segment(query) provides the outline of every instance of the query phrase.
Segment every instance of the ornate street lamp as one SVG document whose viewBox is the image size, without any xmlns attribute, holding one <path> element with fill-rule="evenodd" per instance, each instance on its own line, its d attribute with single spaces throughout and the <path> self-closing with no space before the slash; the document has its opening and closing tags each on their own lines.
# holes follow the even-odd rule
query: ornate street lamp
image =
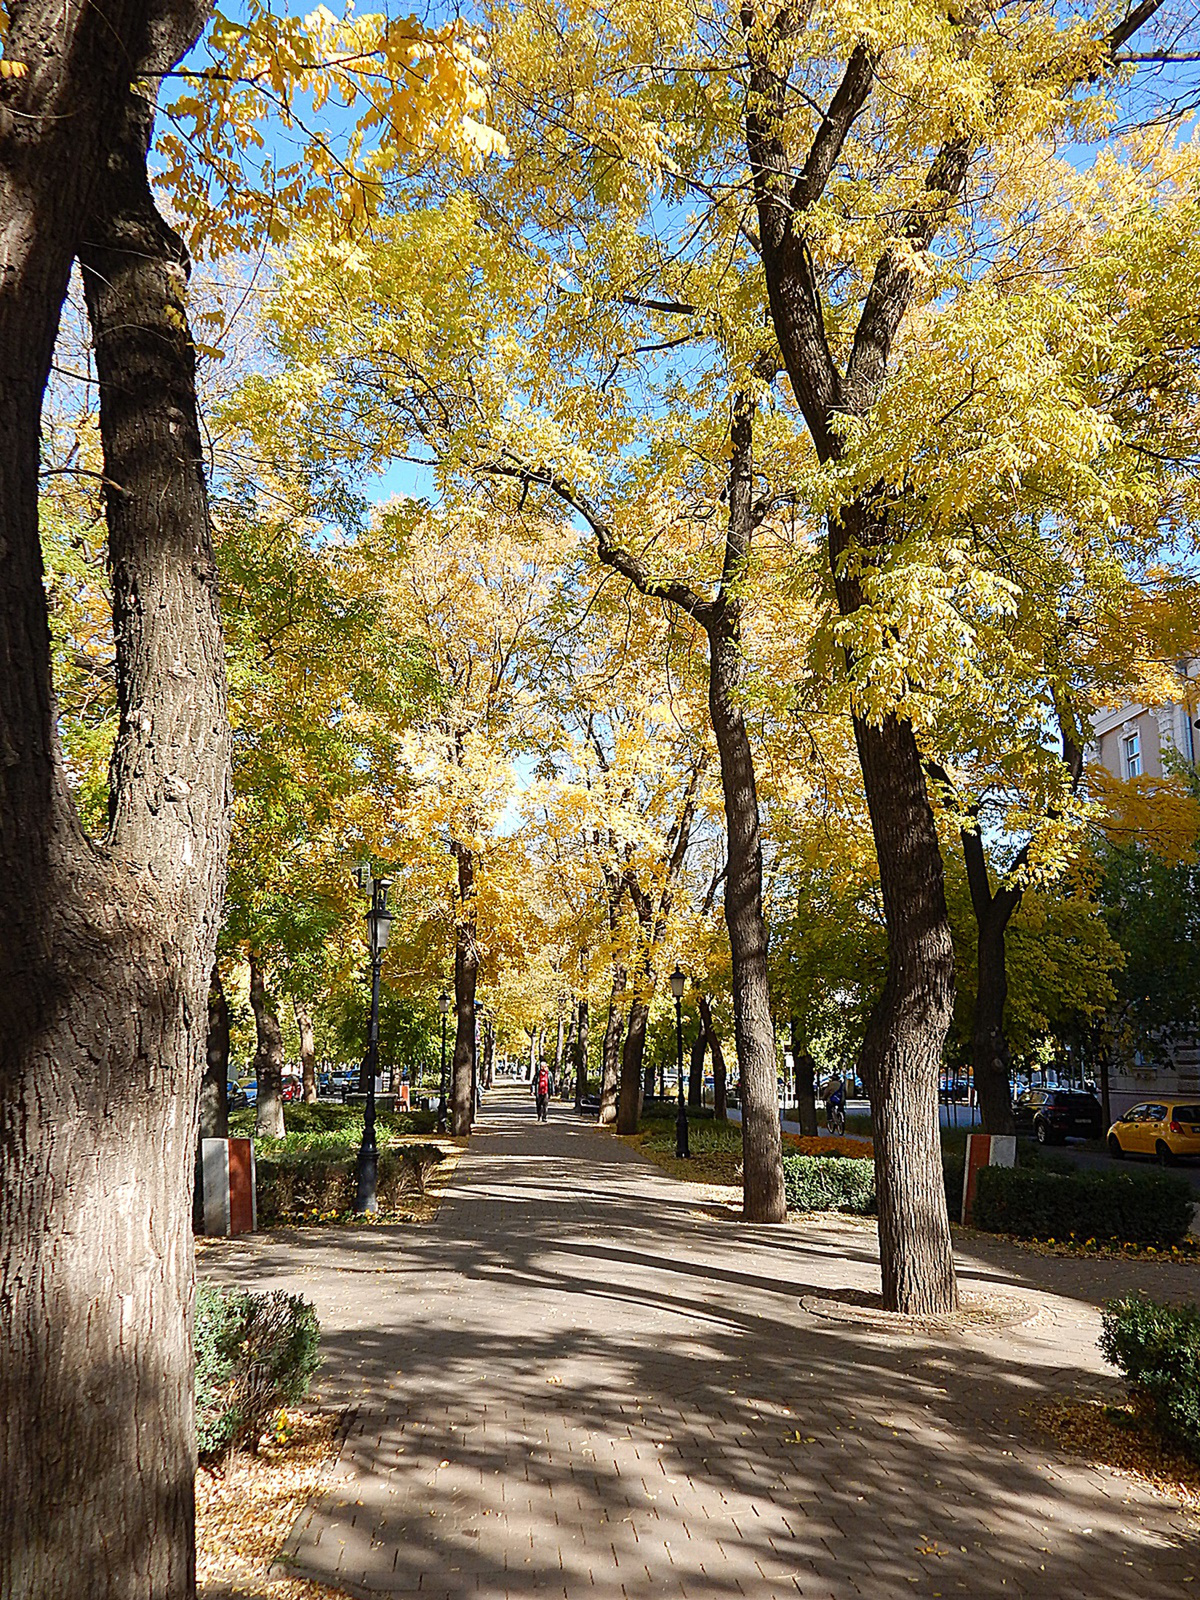
<svg viewBox="0 0 1200 1600">
<path fill-rule="evenodd" d="M 358 876 L 361 887 L 370 887 L 372 898 L 371 908 L 367 915 L 371 970 L 371 1004 L 368 1041 L 366 1099 L 363 1134 L 356 1163 L 356 1191 L 355 1210 L 357 1214 L 374 1213 L 377 1209 L 378 1152 L 376 1138 L 375 1084 L 378 1073 L 378 1024 L 381 958 L 388 942 L 393 916 L 386 906 L 389 881 L 371 877 L 369 871 L 360 868 Z"/>
<path fill-rule="evenodd" d="M 675 1002 L 676 1013 L 678 1106 L 676 1124 L 676 1158 L 690 1158 L 689 1134 L 683 1076 L 683 1048 L 681 1003 L 687 979 L 678 963 L 668 979 Z"/>
<path fill-rule="evenodd" d="M 441 1059 L 439 1107 L 437 1128 L 439 1133 L 445 1133 L 447 1129 L 447 1085 L 446 1064 L 447 1018 L 451 1005 L 450 995 L 444 990 L 439 997 L 438 1005 L 441 1016 Z"/>
</svg>

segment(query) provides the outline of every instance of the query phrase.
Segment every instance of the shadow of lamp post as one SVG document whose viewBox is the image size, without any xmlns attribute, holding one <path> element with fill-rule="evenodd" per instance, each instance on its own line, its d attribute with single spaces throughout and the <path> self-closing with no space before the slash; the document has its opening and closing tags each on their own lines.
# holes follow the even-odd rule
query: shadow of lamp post
<svg viewBox="0 0 1200 1600">
<path fill-rule="evenodd" d="M 448 992 L 443 991 L 439 997 L 438 1006 L 441 1016 L 441 1052 L 440 1089 L 437 1131 L 444 1134 L 447 1130 L 447 1091 L 446 1068 L 447 1018 L 451 1003 Z"/>
<path fill-rule="evenodd" d="M 690 1158 L 688 1121 L 684 1091 L 682 1022 L 681 1003 L 686 983 L 686 977 L 678 963 L 669 978 L 670 988 L 675 1001 L 677 1042 L 677 1072 L 678 1106 L 676 1124 L 676 1158 Z"/>
<path fill-rule="evenodd" d="M 372 898 L 370 910 L 367 914 L 371 968 L 371 999 L 367 1057 L 366 1101 L 363 1133 L 356 1164 L 355 1214 L 375 1213 L 377 1209 L 378 1152 L 376 1138 L 376 1116 L 375 1087 L 378 1074 L 378 1033 L 380 976 L 382 956 L 387 944 L 393 917 L 386 906 L 389 881 L 372 877 L 369 868 L 359 868 L 356 874 L 361 888 L 370 890 Z"/>
</svg>

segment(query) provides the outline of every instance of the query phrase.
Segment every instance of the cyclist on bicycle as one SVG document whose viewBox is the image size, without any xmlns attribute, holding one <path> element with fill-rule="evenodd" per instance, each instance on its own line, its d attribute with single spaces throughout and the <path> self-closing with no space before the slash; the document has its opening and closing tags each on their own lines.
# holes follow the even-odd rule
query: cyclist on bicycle
<svg viewBox="0 0 1200 1600">
<path fill-rule="evenodd" d="M 843 1078 L 838 1074 L 830 1080 L 826 1087 L 825 1096 L 827 1127 L 830 1132 L 837 1134 L 845 1133 L 845 1090 Z"/>
</svg>

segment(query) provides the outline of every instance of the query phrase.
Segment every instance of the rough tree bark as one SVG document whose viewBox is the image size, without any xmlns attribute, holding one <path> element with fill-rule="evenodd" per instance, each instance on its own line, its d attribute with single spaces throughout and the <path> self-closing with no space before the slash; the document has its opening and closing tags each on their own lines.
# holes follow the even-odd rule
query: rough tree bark
<svg viewBox="0 0 1200 1600">
<path fill-rule="evenodd" d="M 953 961 L 938 842 L 912 726 L 893 713 L 873 721 L 855 716 L 854 730 L 879 865 L 889 944 L 889 974 L 865 1035 L 861 1067 L 872 1095 L 884 1305 L 908 1312 L 945 1312 L 958 1304 L 941 1174 L 937 1095 L 938 1066 L 953 1004 Z M 896 223 L 905 248 L 885 248 L 865 303 L 843 376 L 832 360 L 803 215 L 819 198 L 852 124 L 870 95 L 878 59 L 865 41 L 852 51 L 841 83 L 798 174 L 784 135 L 788 93 L 787 75 L 752 0 L 744 0 L 742 15 L 750 60 L 746 135 L 771 316 L 787 372 L 820 460 L 837 459 L 842 448 L 836 413 L 865 416 L 881 392 L 893 339 L 911 297 L 914 281 L 911 251 L 927 248 L 962 188 L 971 149 L 966 139 L 951 137 L 932 161 L 927 188 L 933 199 Z M 851 616 L 866 603 L 860 586 L 841 561 L 849 548 L 882 550 L 892 537 L 886 517 L 863 500 L 844 508 L 829 524 L 828 554 L 840 612 Z"/>
<path fill-rule="evenodd" d="M 815 1062 L 805 1043 L 804 1031 L 800 1017 L 793 1015 L 790 1020 L 791 1044 L 796 1101 L 801 1128 L 804 1135 L 814 1137 L 818 1134 L 816 1105 Z"/>
<path fill-rule="evenodd" d="M 458 1138 L 470 1135 L 473 1116 L 472 1088 L 476 1051 L 476 995 L 479 959 L 476 932 L 476 909 L 474 883 L 474 854 L 469 848 L 456 842 L 453 849 L 457 862 L 457 885 L 455 931 L 455 1013 L 456 1025 L 451 1080 L 451 1133 Z"/>
<path fill-rule="evenodd" d="M 305 1104 L 316 1104 L 318 1099 L 316 1075 L 316 1057 L 315 1036 L 311 1013 L 307 1004 L 293 997 L 294 1015 L 299 1037 L 302 1078 L 302 1097 Z"/>
<path fill-rule="evenodd" d="M 753 402 L 741 393 L 734 400 L 731 423 L 732 454 L 728 490 L 729 507 L 723 580 L 718 596 L 700 616 L 710 642 L 709 710 L 720 757 L 727 840 L 724 910 L 730 942 L 735 1033 L 741 1091 L 744 1187 L 743 1214 L 749 1222 L 779 1222 L 786 1219 L 774 1038 L 770 1009 L 767 932 L 762 905 L 762 858 L 759 813 L 753 758 L 739 697 L 745 666 L 740 642 L 741 606 L 734 583 L 748 556 L 754 523 L 752 446 Z"/>
<path fill-rule="evenodd" d="M 624 1016 L 624 998 L 628 977 L 627 969 L 620 958 L 614 955 L 612 963 L 612 983 L 601 1053 L 601 1083 L 599 1121 L 601 1126 L 611 1125 L 616 1120 L 623 1042 Z M 613 949 L 617 948 L 620 919 L 620 906 L 625 890 L 624 877 L 616 872 L 606 868 L 606 881 L 608 893 L 608 920 Z"/>
<path fill-rule="evenodd" d="M 688 1078 L 688 1106 L 697 1110 L 703 1105 L 703 1070 L 707 1047 L 707 1040 L 705 1028 L 701 1022 L 691 1048 Z"/>
<path fill-rule="evenodd" d="M 575 1046 L 575 1084 L 574 1099 L 576 1112 L 580 1110 L 587 1091 L 589 1032 L 589 1004 L 586 996 L 580 998 L 577 1004 L 577 1016 Z"/>
<path fill-rule="evenodd" d="M 485 1090 L 492 1089 L 494 1078 L 494 1060 L 495 1032 L 493 1023 L 490 1017 L 484 1022 L 484 1054 L 482 1076 L 482 1085 Z"/>
<path fill-rule="evenodd" d="M 5 55 L 27 64 L 27 77 L 0 80 L 0 350 L 0 919 L 0 990 L 6 997 L 0 1052 L 0 1581 L 7 1600 L 182 1600 L 194 1589 L 190 1219 L 198 1098 L 228 827 L 229 753 L 221 640 L 183 290 L 187 259 L 155 210 L 144 172 L 150 108 L 128 90 L 141 69 L 170 65 L 191 40 L 190 24 L 126 0 L 99 9 L 83 0 L 33 1 L 13 10 Z M 100 842 L 85 837 L 57 749 L 37 514 L 40 409 L 71 258 L 84 255 L 100 392 L 117 667 L 118 731 L 111 770 L 110 826 Z"/>
<path fill-rule="evenodd" d="M 228 1118 L 228 1086 L 230 1039 L 230 1014 L 218 964 L 214 960 L 209 989 L 207 1018 L 206 1059 L 201 1088 L 199 1114 L 199 1134 L 201 1138 L 227 1138 L 229 1133 Z"/>
<path fill-rule="evenodd" d="M 617 1131 L 624 1134 L 637 1132 L 644 1092 L 643 1064 L 649 1001 L 639 987 L 630 1005 L 622 1047 L 616 1123 Z M 643 985 L 648 979 L 644 971 L 641 980 Z M 653 974 L 651 970 L 648 981 L 653 985 Z"/>
<path fill-rule="evenodd" d="M 255 1132 L 258 1137 L 283 1138 L 286 1134 L 282 1093 L 283 1037 L 275 1005 L 266 985 L 263 959 L 253 949 L 249 956 L 250 978 L 249 996 L 256 1027 L 256 1051 L 253 1064 L 257 1087 Z"/>
<path fill-rule="evenodd" d="M 602 1049 L 600 1107 L 599 1120 L 601 1125 L 609 1125 L 616 1121 L 621 1062 L 623 1049 L 624 1016 L 623 999 L 627 981 L 626 968 L 618 961 L 614 961 L 612 989 L 608 1006 Z"/>
<path fill-rule="evenodd" d="M 714 1117 L 724 1122 L 728 1118 L 727 1095 L 727 1072 L 721 1043 L 715 1028 L 709 998 L 702 993 L 698 998 L 698 1005 L 705 1036 L 712 1056 L 714 1079 Z"/>
</svg>

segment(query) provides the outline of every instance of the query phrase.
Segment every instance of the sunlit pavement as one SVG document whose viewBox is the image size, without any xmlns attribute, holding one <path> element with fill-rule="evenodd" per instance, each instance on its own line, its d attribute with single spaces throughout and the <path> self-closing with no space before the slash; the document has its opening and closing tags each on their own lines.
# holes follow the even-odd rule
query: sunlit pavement
<svg viewBox="0 0 1200 1600">
<path fill-rule="evenodd" d="M 964 1289 L 1022 1295 L 1039 1311 L 1035 1321 L 1005 1331 L 915 1335 L 809 1314 L 800 1296 L 879 1287 L 874 1230 L 851 1220 L 755 1228 L 716 1218 L 693 1186 L 677 1183 L 563 1106 L 540 1126 L 524 1088 L 495 1090 L 436 1222 L 428 1226 L 298 1230 L 225 1243 L 204 1253 L 204 1271 L 230 1281 L 302 1292 L 317 1304 L 326 1352 L 320 1399 L 351 1411 L 343 1454 L 322 1495 L 300 1516 L 284 1549 L 289 1569 L 356 1595 L 616 1597 L 1010 1595 L 1158 1600 L 1200 1588 L 1196 1520 L 1113 1473 L 1060 1455 L 1036 1429 L 1038 1401 L 1051 1394 L 1116 1392 L 1095 1348 L 1099 1301 L 1136 1285 L 1173 1299 L 1196 1294 L 1200 1276 L 1194 1266 L 1049 1259 L 997 1244 L 959 1259 Z"/>
</svg>

